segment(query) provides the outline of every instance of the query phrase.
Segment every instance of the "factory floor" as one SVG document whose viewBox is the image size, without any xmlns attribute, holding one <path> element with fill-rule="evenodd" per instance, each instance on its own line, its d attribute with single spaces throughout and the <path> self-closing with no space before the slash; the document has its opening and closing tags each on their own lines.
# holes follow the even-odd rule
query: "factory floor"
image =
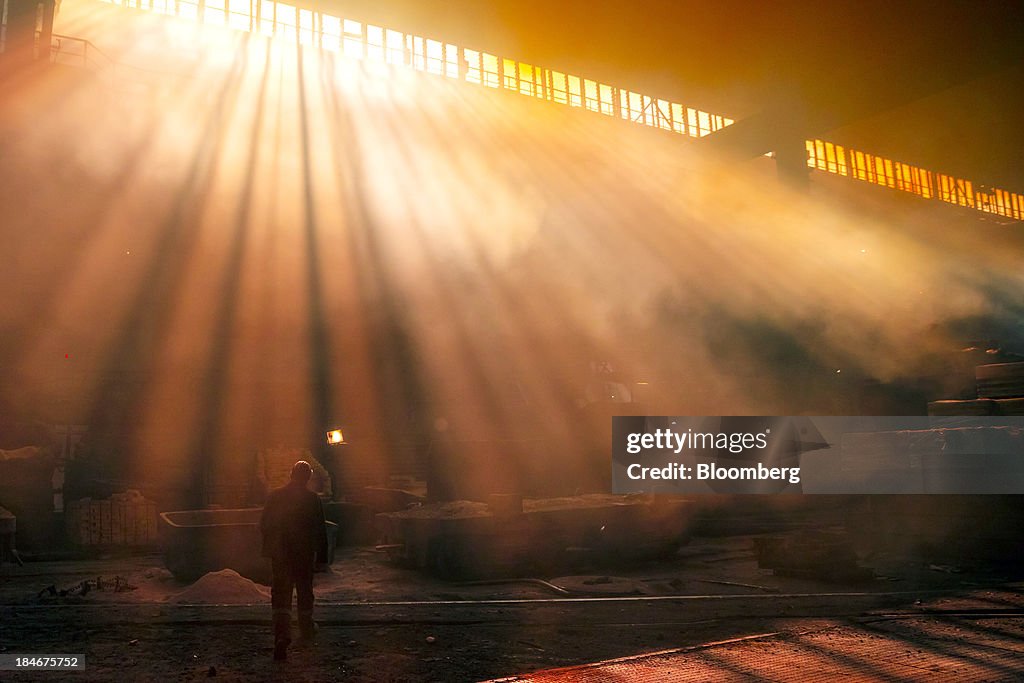
<svg viewBox="0 0 1024 683">
<path fill-rule="evenodd" d="M 857 617 L 838 620 L 811 620 L 789 624 L 773 632 L 751 634 L 722 640 L 565 667 L 552 668 L 496 679 L 493 683 L 563 683 L 573 681 L 614 681 L 622 683 L 667 683 L 687 681 L 744 681 L 815 682 L 844 680 L 863 681 L 1016 681 L 1024 678 L 1024 621 L 1021 617 L 1019 592 L 991 592 L 956 601 L 956 608 L 929 603 L 910 610 L 869 611 Z M 992 607 L 994 597 L 1002 605 Z"/>
<path fill-rule="evenodd" d="M 475 681 L 493 679 L 553 681 L 775 680 L 1024 680 L 1024 583 L 1005 568 L 986 571 L 916 562 L 891 555 L 868 558 L 876 578 L 855 583 L 780 576 L 758 567 L 752 536 L 718 538 L 696 538 L 671 560 L 601 573 L 544 578 L 566 590 L 567 594 L 535 581 L 473 585 L 446 582 L 393 566 L 371 549 L 341 550 L 329 573 L 316 576 L 318 642 L 313 649 L 294 649 L 286 663 L 271 662 L 270 611 L 265 589 L 240 577 L 222 576 L 220 583 L 181 584 L 168 575 L 156 554 L 0 566 L 0 654 L 85 654 L 85 672 L 0 672 L 0 680 L 136 681 L 243 680 L 322 681 Z M 100 577 L 104 590 L 61 592 Z"/>
</svg>

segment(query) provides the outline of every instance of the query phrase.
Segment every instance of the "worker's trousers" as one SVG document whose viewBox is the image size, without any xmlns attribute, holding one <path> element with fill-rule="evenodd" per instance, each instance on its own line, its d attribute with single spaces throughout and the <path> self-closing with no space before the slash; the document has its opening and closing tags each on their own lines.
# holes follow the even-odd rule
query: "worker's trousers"
<svg viewBox="0 0 1024 683">
<path fill-rule="evenodd" d="M 276 558 L 272 559 L 273 580 L 271 593 L 275 641 L 290 642 L 290 620 L 293 588 L 297 597 L 298 617 L 300 631 L 304 637 L 312 637 L 315 626 L 312 619 L 314 598 L 312 586 L 314 566 L 312 555 L 308 558 Z"/>
</svg>

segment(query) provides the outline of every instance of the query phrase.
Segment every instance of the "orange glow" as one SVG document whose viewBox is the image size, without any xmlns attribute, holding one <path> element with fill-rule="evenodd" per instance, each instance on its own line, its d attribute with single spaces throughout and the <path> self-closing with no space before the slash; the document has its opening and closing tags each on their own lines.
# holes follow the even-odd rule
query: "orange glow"
<svg viewBox="0 0 1024 683">
<path fill-rule="evenodd" d="M 806 141 L 807 164 L 810 168 L 844 176 L 917 195 L 926 199 L 934 198 L 949 204 L 969 208 L 1015 220 L 1024 220 L 1024 195 L 1000 189 L 982 188 L 969 180 L 922 169 L 915 166 L 855 150 L 847 150 L 830 142 L 815 139 Z"/>
<path fill-rule="evenodd" d="M 105 3 L 180 17 L 243 31 L 257 31 L 267 36 L 342 53 L 347 57 L 410 67 L 416 70 L 513 92 L 692 137 L 703 137 L 732 124 L 733 119 L 584 78 L 418 36 L 412 35 L 313 10 L 299 9 L 290 4 L 271 0 L 206 0 L 201 16 L 199 0 L 100 0 Z M 1024 196 L 998 189 L 980 189 L 976 193 L 970 181 L 947 176 L 819 140 L 807 140 L 808 167 L 828 173 L 855 179 L 1016 220 L 1024 220 Z"/>
<path fill-rule="evenodd" d="M 698 147 L 622 125 L 609 145 L 606 120 L 505 92 L 497 56 L 468 51 L 479 89 L 427 71 L 448 49 L 340 19 L 334 27 L 337 50 L 297 47 L 301 15 L 269 3 L 294 40 L 283 42 L 94 3 L 64 1 L 60 31 L 106 42 L 114 62 L 175 66 L 175 72 L 105 80 L 57 70 L 14 91 L 0 118 L 16 182 L 0 183 L 1 191 L 33 193 L 33 204 L 4 218 L 16 265 L 0 275 L 7 291 L 26 292 L 0 306 L 0 325 L 20 332 L 10 344 L 10 383 L 46 400 L 70 369 L 81 373 L 73 400 L 129 425 L 114 435 L 140 472 L 192 479 L 200 467 L 223 467 L 230 481 L 261 442 L 325 444 L 326 426 L 342 415 L 352 443 L 345 486 L 376 483 L 409 441 L 443 438 L 486 477 L 500 465 L 527 483 L 566 481 L 561 464 L 597 452 L 579 436 L 600 434 L 603 416 L 581 414 L 577 400 L 587 400 L 588 360 L 607 360 L 654 405 L 697 414 L 780 409 L 811 395 L 780 379 L 778 398 L 748 392 L 764 330 L 780 335 L 801 329 L 814 364 L 884 378 L 898 376 L 921 349 L 932 350 L 946 341 L 934 325 L 989 309 L 995 291 L 1020 291 L 1019 252 L 951 230 L 921 240 L 895 218 L 885 226 L 763 180 L 758 168 L 704 163 Z M 543 93 L 584 109 L 589 99 L 645 122 L 696 138 L 727 122 L 689 107 L 617 89 L 588 88 L 586 80 L 540 69 Z M 884 160 L 833 145 L 831 169 L 888 185 Z M 559 445 L 496 459 L 477 457 L 477 442 L 519 438 L 502 451 L 535 448 L 521 439 L 527 423 L 531 437 Z M 935 255 L 952 253 L 986 262 L 990 279 L 950 277 L 960 266 Z M 893 185 L 920 182 L 938 192 L 938 178 L 889 160 Z M 990 193 L 989 205 L 1020 207 L 1014 195 Z M 389 57 L 400 52 L 403 66 L 422 53 L 422 69 L 396 67 Z M 353 40 L 363 58 L 345 59 L 342 38 Z M 148 89 L 111 97 L 133 83 Z"/>
<path fill-rule="evenodd" d="M 245 0 L 207 0 L 200 15 L 200 0 L 100 0 L 105 3 L 198 21 L 208 25 L 255 32 L 278 39 L 342 53 L 346 57 L 409 67 L 416 70 L 495 88 L 499 87 L 523 95 L 570 106 L 691 137 L 702 137 L 732 124 L 733 119 L 588 79 L 435 40 L 409 34 L 314 10 L 298 9 L 293 4 L 263 0 L 258 3 Z"/>
</svg>

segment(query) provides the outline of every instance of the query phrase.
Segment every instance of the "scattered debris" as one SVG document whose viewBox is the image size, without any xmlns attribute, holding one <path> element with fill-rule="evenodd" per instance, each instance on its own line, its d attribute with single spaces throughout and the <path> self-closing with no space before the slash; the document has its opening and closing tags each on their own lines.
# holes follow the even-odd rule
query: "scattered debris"
<svg viewBox="0 0 1024 683">
<path fill-rule="evenodd" d="M 132 584 L 122 576 L 115 576 L 112 581 L 101 576 L 93 580 L 84 580 L 68 588 L 57 589 L 55 583 L 38 591 L 37 598 L 41 599 L 47 596 L 54 597 L 85 596 L 92 590 L 110 590 L 116 593 L 137 590 L 138 586 Z"/>
<path fill-rule="evenodd" d="M 768 586 L 721 580 L 705 579 L 694 579 L 697 581 L 703 583 L 747 588 L 759 590 L 770 593 L 778 593 L 779 589 L 774 587 Z"/>
<path fill-rule="evenodd" d="M 128 645 L 130 646 L 134 646 L 138 645 L 139 641 L 138 639 L 133 639 L 129 641 Z"/>
<path fill-rule="evenodd" d="M 578 596 L 593 596 L 608 597 L 637 595 L 650 593 L 651 589 L 638 580 L 623 577 L 602 575 L 570 575 L 553 579 L 550 583 L 554 586 L 563 590 L 568 594 Z"/>
<path fill-rule="evenodd" d="M 598 576 L 583 580 L 583 585 L 596 585 L 607 584 L 612 583 L 612 579 L 607 576 Z"/>
<path fill-rule="evenodd" d="M 160 581 L 169 581 L 173 579 L 173 574 L 168 570 L 162 567 L 154 567 L 147 569 L 143 572 L 143 576 L 148 579 L 152 579 Z"/>
<path fill-rule="evenodd" d="M 737 560 L 745 560 L 753 558 L 755 553 L 747 552 L 734 552 L 732 553 L 723 553 L 713 557 L 700 559 L 702 563 L 730 562 Z"/>
<path fill-rule="evenodd" d="M 573 594 L 569 590 L 542 579 L 528 578 L 514 578 L 463 582 L 459 585 L 474 586 L 498 585 L 517 583 L 531 583 L 539 585 L 559 595 L 568 596 Z"/>
<path fill-rule="evenodd" d="M 426 639 L 425 639 L 427 643 L 432 644 L 436 642 L 436 637 L 431 635 L 426 637 Z"/>
<path fill-rule="evenodd" d="M 119 576 L 115 576 L 114 583 L 112 587 L 114 593 L 128 591 L 137 590 L 138 586 L 132 585 L 123 577 Z M 97 577 L 96 586 L 98 590 L 103 590 L 111 588 L 110 581 L 104 581 L 102 577 Z"/>
</svg>

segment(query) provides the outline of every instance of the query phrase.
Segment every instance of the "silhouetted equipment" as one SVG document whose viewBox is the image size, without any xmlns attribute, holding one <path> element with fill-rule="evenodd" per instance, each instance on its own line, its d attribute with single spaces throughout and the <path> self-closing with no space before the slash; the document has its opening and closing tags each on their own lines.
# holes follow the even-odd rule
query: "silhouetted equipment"
<svg viewBox="0 0 1024 683">
<path fill-rule="evenodd" d="M 1000 399 L 1024 397 L 1024 362 L 1012 363 L 992 364 L 977 366 L 976 371 L 977 390 L 979 398 Z"/>
<path fill-rule="evenodd" d="M 18 543 L 24 551 L 39 551 L 50 547 L 54 543 L 55 522 L 53 504 L 53 477 L 55 461 L 50 450 L 44 447 L 29 446 L 10 450 L 0 449 L 0 503 L 18 518 Z"/>
<path fill-rule="evenodd" d="M 160 514 L 161 534 L 164 564 L 179 580 L 192 581 L 209 572 L 227 568 L 255 581 L 269 585 L 271 576 L 270 561 L 260 555 L 262 541 L 259 524 L 262 508 L 224 509 L 173 511 Z M 335 538 L 338 526 L 327 521 L 328 563 L 333 562 Z"/>
<path fill-rule="evenodd" d="M 1014 494 L 1020 491 L 1020 483 L 1004 477 L 1007 495 L 875 495 L 870 497 L 868 511 L 850 521 L 849 527 L 877 549 L 893 550 L 923 556 L 931 560 L 952 562 L 965 567 L 1004 562 L 1016 562 L 1024 532 L 1024 497 Z M 961 416 L 1024 416 L 1024 363 L 982 364 L 976 367 L 977 399 L 930 401 L 928 411 L 934 423 L 956 427 Z M 921 472 L 922 488 L 929 479 L 944 483 L 939 474 L 954 482 L 957 490 L 970 485 L 970 479 L 990 476 L 992 469 L 988 463 L 992 458 L 1001 457 L 1013 462 L 1021 458 L 1021 450 L 1013 444 L 1014 433 L 1000 433 L 976 450 L 982 452 L 981 457 L 972 457 L 962 446 L 970 440 L 942 442 L 934 450 L 933 460 L 947 467 L 945 474 L 937 466 L 917 465 Z M 935 438 L 960 431 L 977 441 L 983 439 L 983 430 L 934 429 Z M 933 437 L 927 432 L 918 432 L 925 437 Z M 957 464 L 958 449 L 962 462 Z M 927 492 L 942 491 L 933 487 Z"/>
<path fill-rule="evenodd" d="M 686 532 L 692 503 L 680 500 L 591 494 L 582 496 L 521 500 L 521 513 L 516 499 L 500 496 L 489 504 L 463 500 L 422 506 L 405 511 L 377 515 L 382 533 L 381 547 L 394 561 L 450 578 L 477 578 L 520 575 L 532 571 L 552 571 L 582 561 L 592 565 L 634 561 L 671 555 L 689 540 Z"/>
<path fill-rule="evenodd" d="M 21 566 L 23 563 L 15 548 L 16 518 L 10 511 L 0 507 L 0 567 L 5 562 L 15 562 Z"/>
<path fill-rule="evenodd" d="M 843 581 L 872 580 L 873 572 L 869 569 L 860 567 L 851 540 L 846 533 L 833 530 L 801 530 L 790 534 L 754 538 L 759 568 L 772 570 L 775 575 L 820 579 L 828 581 Z"/>
</svg>

